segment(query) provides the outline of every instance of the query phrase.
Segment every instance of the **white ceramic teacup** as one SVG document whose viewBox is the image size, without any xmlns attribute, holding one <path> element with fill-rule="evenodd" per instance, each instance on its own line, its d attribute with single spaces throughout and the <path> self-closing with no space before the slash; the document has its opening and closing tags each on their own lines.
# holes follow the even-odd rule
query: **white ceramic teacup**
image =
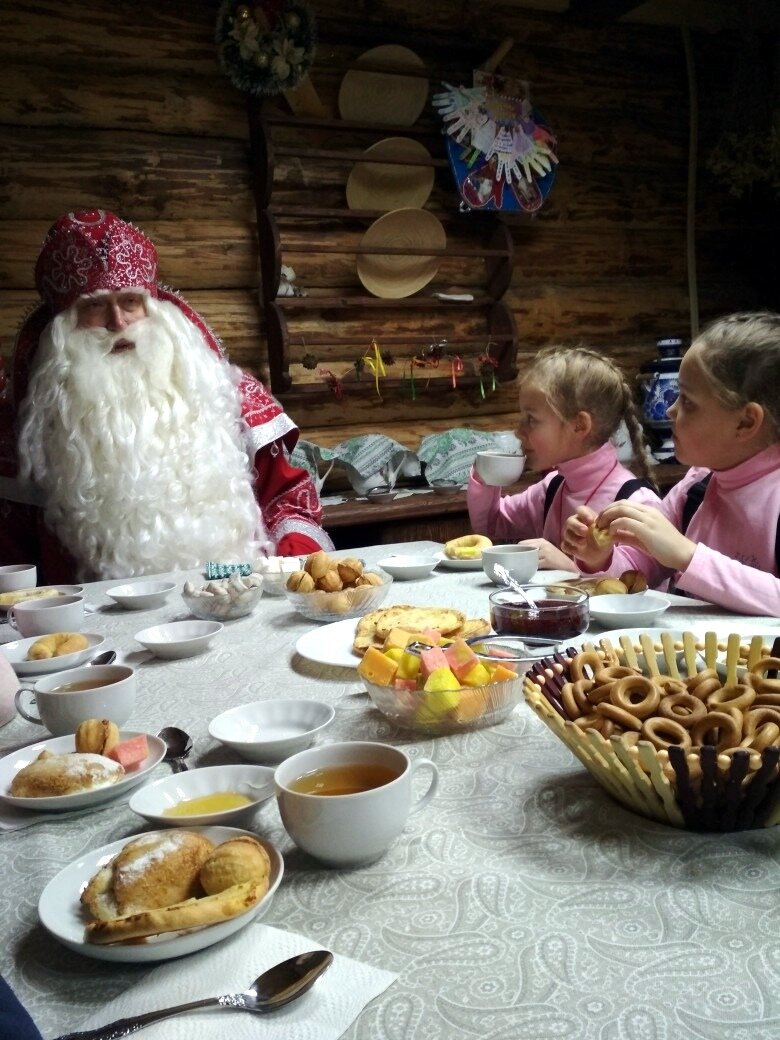
<svg viewBox="0 0 780 1040">
<path fill-rule="evenodd" d="M 81 722 L 91 718 L 106 718 L 120 726 L 126 722 L 133 710 L 136 693 L 136 674 L 134 668 L 124 665 L 99 665 L 81 667 L 45 676 L 36 681 L 32 688 L 22 687 L 15 695 L 16 709 L 28 721 L 45 726 L 55 737 L 74 733 Z M 33 716 L 23 705 L 24 696 L 34 697 L 40 717 Z M 85 683 L 90 683 L 88 688 L 77 688 Z"/>
<path fill-rule="evenodd" d="M 57 632 L 71 631 L 76 632 L 82 630 L 84 623 L 84 598 L 80 594 L 47 599 L 26 601 L 16 604 L 8 610 L 8 623 L 24 637 L 39 636 Z"/>
<path fill-rule="evenodd" d="M 538 569 L 539 563 L 539 549 L 534 546 L 511 544 L 493 545 L 490 549 L 482 549 L 482 559 L 483 569 L 488 578 L 496 584 L 505 585 L 495 573 L 494 568 L 496 564 L 502 565 L 514 579 L 522 584 L 527 583 Z"/>
<path fill-rule="evenodd" d="M 523 472 L 526 457 L 522 454 L 508 453 L 493 450 L 477 452 L 475 463 L 477 472 L 484 483 L 490 486 L 503 486 L 517 481 Z"/>
<path fill-rule="evenodd" d="M 24 564 L 0 566 L 0 593 L 13 592 L 35 587 L 37 579 L 37 569 L 35 565 Z"/>
<path fill-rule="evenodd" d="M 292 756 L 277 767 L 274 777 L 280 814 L 287 832 L 300 848 L 327 865 L 335 867 L 356 867 L 376 861 L 402 831 L 409 815 L 422 809 L 434 795 L 438 786 L 438 768 L 427 758 L 411 760 L 405 752 L 390 745 L 370 742 L 342 742 L 309 749 Z M 332 791 L 336 769 L 339 779 L 348 777 L 355 768 L 362 779 L 361 769 L 381 772 L 380 786 L 367 786 L 354 793 L 306 793 L 295 788 L 319 780 Z M 422 796 L 412 803 L 412 778 L 420 768 L 428 768 L 432 774 L 430 785 Z M 366 780 L 377 781 L 366 773 Z"/>
</svg>

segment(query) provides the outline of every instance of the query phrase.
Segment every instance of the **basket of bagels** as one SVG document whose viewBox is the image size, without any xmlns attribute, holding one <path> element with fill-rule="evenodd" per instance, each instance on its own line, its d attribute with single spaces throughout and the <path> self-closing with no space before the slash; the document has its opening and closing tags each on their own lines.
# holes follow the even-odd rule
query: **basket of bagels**
<svg viewBox="0 0 780 1040">
<path fill-rule="evenodd" d="M 768 635 L 753 636 L 655 632 L 631 632 L 550 655 L 532 665 L 523 679 L 526 702 L 559 739 L 563 741 L 608 793 L 622 804 L 645 817 L 689 830 L 723 832 L 773 826 L 780 823 L 780 661 Z"/>
</svg>

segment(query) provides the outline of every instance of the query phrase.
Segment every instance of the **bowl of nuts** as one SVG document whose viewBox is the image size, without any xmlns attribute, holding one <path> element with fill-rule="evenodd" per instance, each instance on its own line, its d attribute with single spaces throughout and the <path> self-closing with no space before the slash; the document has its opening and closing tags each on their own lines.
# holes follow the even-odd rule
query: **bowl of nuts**
<svg viewBox="0 0 780 1040">
<path fill-rule="evenodd" d="M 333 557 L 321 550 L 306 558 L 302 569 L 294 572 L 288 578 L 285 591 L 286 597 L 295 610 L 311 620 L 329 622 L 361 616 L 376 608 L 385 599 L 393 579 L 379 568 L 369 571 L 365 570 L 361 560 L 353 557 Z"/>
</svg>

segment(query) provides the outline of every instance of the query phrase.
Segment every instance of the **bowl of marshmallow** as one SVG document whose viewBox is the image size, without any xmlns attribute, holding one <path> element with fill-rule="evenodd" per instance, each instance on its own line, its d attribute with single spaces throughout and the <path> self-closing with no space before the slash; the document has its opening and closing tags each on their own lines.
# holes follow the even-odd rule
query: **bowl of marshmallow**
<svg viewBox="0 0 780 1040">
<path fill-rule="evenodd" d="M 188 580 L 184 585 L 182 595 L 184 602 L 192 615 L 201 620 L 227 621 L 237 619 L 251 614 L 263 594 L 264 579 L 261 574 L 254 572 L 243 576 L 235 571 L 230 577 L 209 581 L 199 587 Z"/>
</svg>

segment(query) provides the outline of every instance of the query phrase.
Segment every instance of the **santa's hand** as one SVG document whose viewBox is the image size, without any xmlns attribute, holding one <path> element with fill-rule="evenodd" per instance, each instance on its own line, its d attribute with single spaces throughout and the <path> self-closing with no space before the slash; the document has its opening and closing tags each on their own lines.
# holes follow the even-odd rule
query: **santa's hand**
<svg viewBox="0 0 780 1040">
<path fill-rule="evenodd" d="M 603 527 L 608 527 L 616 542 L 641 549 L 654 558 L 662 565 L 676 571 L 685 571 L 694 554 L 697 545 L 686 537 L 657 508 L 628 501 L 620 501 L 609 506 L 600 514 L 599 524 Z"/>
<path fill-rule="evenodd" d="M 539 551 L 539 570 L 545 570 L 560 569 L 571 570 L 575 563 L 551 542 L 543 538 L 524 539 L 517 544 L 523 546 L 536 547 Z"/>
<path fill-rule="evenodd" d="M 611 547 L 603 548 L 596 546 L 589 534 L 590 528 L 597 518 L 597 514 L 586 506 L 580 506 L 573 515 L 568 518 L 564 525 L 562 536 L 562 549 L 592 572 L 606 569 L 613 553 Z"/>
</svg>

